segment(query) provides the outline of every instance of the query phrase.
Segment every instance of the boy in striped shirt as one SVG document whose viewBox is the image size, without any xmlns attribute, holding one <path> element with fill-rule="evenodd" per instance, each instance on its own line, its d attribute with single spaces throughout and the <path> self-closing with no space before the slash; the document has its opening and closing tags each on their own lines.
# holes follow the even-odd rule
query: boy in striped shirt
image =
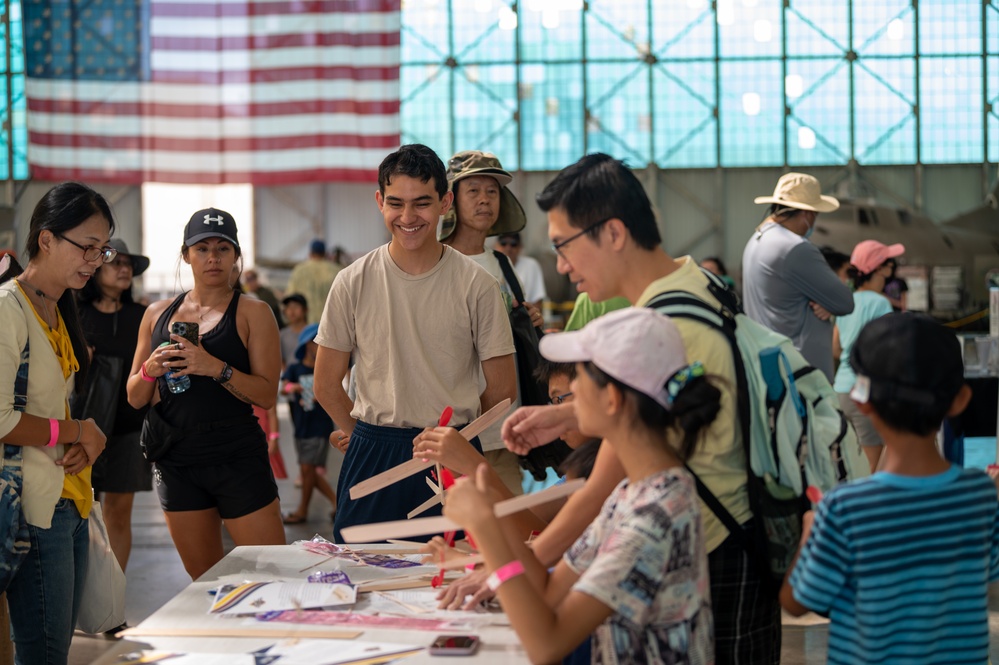
<svg viewBox="0 0 999 665">
<path fill-rule="evenodd" d="M 911 313 L 893 313 L 872 321 L 862 331 L 849 357 L 858 379 L 850 395 L 885 440 L 884 470 L 864 479 L 835 488 L 806 516 L 798 559 L 785 580 L 779 597 L 784 608 L 796 616 L 811 610 L 830 618 L 828 664 L 864 663 L 983 664 L 988 662 L 987 586 L 999 577 L 999 514 L 995 484 L 980 470 L 960 468 L 941 458 L 934 441 L 944 417 L 958 415 L 967 405 L 972 392 L 964 382 L 960 345 L 954 334 L 928 317 Z"/>
</svg>

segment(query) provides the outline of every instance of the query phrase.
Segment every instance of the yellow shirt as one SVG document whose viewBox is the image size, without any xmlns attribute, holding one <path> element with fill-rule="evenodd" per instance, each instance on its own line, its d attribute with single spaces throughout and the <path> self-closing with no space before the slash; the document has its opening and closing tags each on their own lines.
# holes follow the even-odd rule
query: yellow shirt
<svg viewBox="0 0 999 665">
<path fill-rule="evenodd" d="M 57 328 L 53 329 L 39 315 L 32 304 L 33 312 L 44 330 L 63 371 L 63 378 L 68 379 L 71 374 L 79 370 L 79 363 L 75 355 L 65 322 L 57 307 Z M 73 500 L 82 518 L 88 518 L 93 502 L 93 492 L 91 480 L 92 467 L 88 466 L 78 474 L 73 475 L 65 474 L 61 497 Z M 68 402 L 65 407 L 65 419 L 71 418 Z M 18 284 L 23 294 L 23 287 Z"/>
<path fill-rule="evenodd" d="M 700 361 L 708 374 L 722 379 L 718 386 L 722 393 L 721 408 L 712 425 L 702 434 L 688 463 L 690 467 L 739 523 L 743 524 L 752 517 L 746 489 L 747 471 L 735 406 L 736 384 L 735 367 L 731 347 L 722 333 L 713 330 L 699 322 L 679 318 L 673 319 L 684 341 L 689 362 Z M 669 291 L 683 291 L 693 294 L 715 308 L 721 306 L 708 289 L 708 283 L 695 262 L 688 256 L 678 259 L 679 269 L 649 285 L 636 302 L 636 306 L 644 306 L 659 294 Z M 728 537 L 728 531 L 703 502 L 701 511 L 707 551 L 712 552 Z"/>
</svg>

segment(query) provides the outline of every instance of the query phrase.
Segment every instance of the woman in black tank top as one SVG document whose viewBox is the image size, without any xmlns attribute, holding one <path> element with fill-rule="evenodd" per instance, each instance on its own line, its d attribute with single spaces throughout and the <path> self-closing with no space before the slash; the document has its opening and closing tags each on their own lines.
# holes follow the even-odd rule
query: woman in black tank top
<svg viewBox="0 0 999 665">
<path fill-rule="evenodd" d="M 235 221 L 228 212 L 212 208 L 196 212 L 186 226 L 181 258 L 191 266 L 195 287 L 171 301 L 161 301 L 150 306 L 143 318 L 127 388 L 129 402 L 135 409 L 151 403 L 156 416 L 181 432 L 179 438 L 155 464 L 155 482 L 170 532 L 187 571 L 194 580 L 224 557 L 220 526 L 224 524 L 236 545 L 286 544 L 276 487 L 270 471 L 266 440 L 251 410 L 254 404 L 268 409 L 275 404 L 281 363 L 278 327 L 266 303 L 248 298 L 233 290 L 232 272 L 240 255 Z M 198 346 L 169 331 L 173 322 L 197 323 L 200 337 Z M 171 393 L 164 377 L 168 371 L 190 380 L 190 387 L 182 393 Z"/>
</svg>

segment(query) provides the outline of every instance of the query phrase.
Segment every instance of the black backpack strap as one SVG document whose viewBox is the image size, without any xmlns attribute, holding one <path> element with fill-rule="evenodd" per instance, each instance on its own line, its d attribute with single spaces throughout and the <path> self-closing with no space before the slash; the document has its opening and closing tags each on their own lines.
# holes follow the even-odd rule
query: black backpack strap
<svg viewBox="0 0 999 665">
<path fill-rule="evenodd" d="M 504 278 L 516 300 L 522 305 L 524 304 L 524 295 L 515 272 L 507 256 L 497 250 L 493 250 L 494 255 L 498 261 L 504 276 Z"/>
</svg>

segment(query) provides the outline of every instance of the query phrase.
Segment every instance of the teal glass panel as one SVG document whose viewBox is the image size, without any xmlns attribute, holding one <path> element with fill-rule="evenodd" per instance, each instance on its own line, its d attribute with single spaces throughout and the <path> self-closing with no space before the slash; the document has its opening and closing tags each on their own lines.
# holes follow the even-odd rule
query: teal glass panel
<svg viewBox="0 0 999 665">
<path fill-rule="evenodd" d="M 400 67 L 401 91 L 401 101 L 400 117 L 403 143 L 421 143 L 429 146 L 442 155 L 449 156 L 453 151 L 451 139 L 451 111 L 452 107 L 451 86 L 451 69 L 437 65 L 404 65 Z"/>
<path fill-rule="evenodd" d="M 789 56 L 841 56 L 849 47 L 849 0 L 795 0 L 786 11 L 787 52 Z"/>
<path fill-rule="evenodd" d="M 454 71 L 455 81 L 454 104 L 455 152 L 468 149 L 476 149 L 494 153 L 505 158 L 500 160 L 509 168 L 515 168 L 517 151 L 515 114 L 516 110 L 516 67 L 512 65 L 489 66 L 471 64 Z"/>
<path fill-rule="evenodd" d="M 649 152 L 651 133 L 651 124 L 649 88 L 649 66 L 643 63 L 622 64 L 590 64 L 587 68 L 587 102 L 588 106 L 587 141 L 588 150 L 608 153 L 625 159 L 631 164 L 637 166 L 647 164 L 654 160 Z"/>
<path fill-rule="evenodd" d="M 987 160 L 993 163 L 999 163 L 999 57 L 990 56 L 987 60 L 987 74 L 986 79 L 988 87 L 987 93 L 991 109 L 987 116 Z M 999 41 L 999 31 L 993 36 Z"/>
<path fill-rule="evenodd" d="M 983 126 L 983 94 L 982 61 L 980 57 L 974 58 L 950 57 L 946 58 L 924 57 L 920 59 L 920 132 L 921 158 L 924 163 L 965 163 L 980 162 L 984 159 Z"/>
<path fill-rule="evenodd" d="M 715 14 L 706 0 L 689 0 L 683 3 L 670 3 L 670 7 L 665 7 L 660 4 L 654 4 L 652 19 L 652 41 L 656 56 L 662 59 L 674 60 L 681 59 L 713 59 L 715 55 Z"/>
<path fill-rule="evenodd" d="M 429 0 L 408 0 L 402 4 L 401 15 L 401 23 L 402 27 L 400 56 L 402 64 L 410 64 L 430 62 L 443 63 L 449 54 L 450 48 L 451 23 L 446 3 Z"/>
<path fill-rule="evenodd" d="M 916 161 L 916 124 L 913 109 L 915 102 L 915 61 L 911 59 L 881 58 L 866 58 L 856 63 L 854 70 L 855 129 L 856 135 L 855 153 L 857 161 L 863 164 L 910 164 Z"/>
<path fill-rule="evenodd" d="M 592 61 L 615 60 L 636 60 L 642 55 L 649 53 L 650 49 L 648 6 L 647 0 L 590 0 L 586 14 L 586 51 L 588 60 Z"/>
<path fill-rule="evenodd" d="M 982 54 L 982 0 L 920 0 L 918 5 L 919 19 L 919 49 L 921 55 L 946 55 L 963 54 L 967 55 Z"/>
<path fill-rule="evenodd" d="M 583 95 L 582 66 L 575 64 L 552 64 L 548 65 L 522 65 L 521 105 L 522 141 L 521 168 L 529 170 L 546 170 L 559 169 L 577 160 L 584 152 L 583 139 Z"/>
<path fill-rule="evenodd" d="M 653 69 L 655 151 L 656 163 L 663 168 L 713 167 L 718 165 L 717 148 L 717 121 L 714 111 L 717 104 L 715 97 L 715 68 L 713 62 L 661 62 Z"/>
<path fill-rule="evenodd" d="M 721 66 L 721 102 L 720 106 L 721 154 L 721 166 L 775 166 L 783 164 L 783 110 L 781 102 L 781 64 L 779 60 L 758 60 L 754 61 L 722 61 Z"/>
<path fill-rule="evenodd" d="M 850 157 L 850 113 L 849 70 L 843 58 L 826 59 L 790 60 L 787 65 L 787 74 L 785 85 L 788 106 L 791 111 L 787 128 L 788 163 L 794 165 L 846 164 Z"/>
<path fill-rule="evenodd" d="M 852 50 L 862 56 L 880 55 L 911 56 L 915 55 L 915 13 L 912 8 L 912 0 L 864 0 L 862 7 L 858 7 L 858 1 L 854 0 Z"/>
<path fill-rule="evenodd" d="M 452 0 L 453 21 L 456 27 L 453 37 L 454 41 L 454 54 L 459 63 L 512 63 L 515 59 L 516 22 L 511 20 L 513 12 L 508 3 L 497 0 Z"/>
<path fill-rule="evenodd" d="M 782 2 L 778 0 L 758 0 L 752 4 L 736 0 L 716 0 L 716 18 L 719 28 L 720 57 L 724 58 L 780 56 L 782 52 L 782 34 L 781 11 Z"/>
<path fill-rule="evenodd" d="M 554 2 L 547 0 L 529 0 L 519 4 L 519 23 L 521 32 L 520 53 L 522 61 L 539 62 L 580 62 L 583 54 L 582 18 L 580 9 L 559 9 L 560 6 L 570 4 L 566 2 Z"/>
</svg>

